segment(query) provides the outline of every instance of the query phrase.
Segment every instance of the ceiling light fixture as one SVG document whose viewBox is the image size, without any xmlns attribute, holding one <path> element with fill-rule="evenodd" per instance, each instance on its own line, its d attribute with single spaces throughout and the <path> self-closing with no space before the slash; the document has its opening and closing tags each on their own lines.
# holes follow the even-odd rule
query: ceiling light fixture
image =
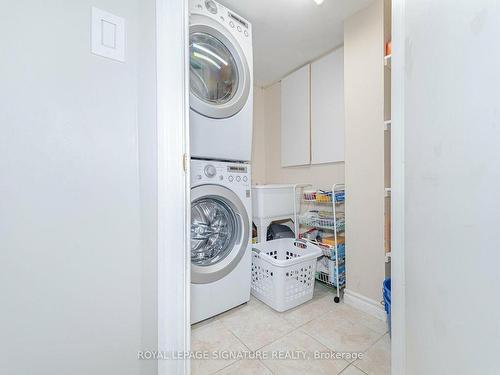
<svg viewBox="0 0 500 375">
<path fill-rule="evenodd" d="M 321 5 L 324 1 L 325 0 L 314 0 L 314 1 L 317 5 Z"/>
</svg>

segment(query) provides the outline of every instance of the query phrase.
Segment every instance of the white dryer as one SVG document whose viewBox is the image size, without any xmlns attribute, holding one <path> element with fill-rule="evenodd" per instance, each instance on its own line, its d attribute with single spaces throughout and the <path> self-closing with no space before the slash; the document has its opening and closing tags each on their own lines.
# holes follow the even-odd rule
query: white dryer
<svg viewBox="0 0 500 375">
<path fill-rule="evenodd" d="M 190 7 L 190 136 L 191 157 L 222 160 L 251 161 L 253 109 L 253 67 L 252 32 L 250 23 L 244 19 L 213 0 L 190 0 Z"/>
<path fill-rule="evenodd" d="M 191 306 L 191 323 L 195 323 L 223 312 L 250 300 L 251 270 L 251 196 L 250 165 L 238 163 L 197 160 L 192 159 L 191 164 Z"/>
</svg>

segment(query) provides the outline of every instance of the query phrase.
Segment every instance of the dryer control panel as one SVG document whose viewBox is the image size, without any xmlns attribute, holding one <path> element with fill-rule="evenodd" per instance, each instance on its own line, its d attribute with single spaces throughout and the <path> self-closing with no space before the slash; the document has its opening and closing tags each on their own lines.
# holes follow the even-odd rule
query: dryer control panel
<svg viewBox="0 0 500 375">
<path fill-rule="evenodd" d="M 249 164 L 227 162 L 196 160 L 191 160 L 191 181 L 192 185 L 198 185 L 202 183 L 215 183 L 229 187 L 234 186 L 250 187 L 251 181 L 251 172 Z"/>
<path fill-rule="evenodd" d="M 193 0 L 189 2 L 190 4 L 190 11 L 192 15 L 194 13 L 199 14 L 203 14 L 212 18 L 225 25 L 231 30 L 235 31 L 239 34 L 243 35 L 245 38 L 249 38 L 251 33 L 251 24 L 245 19 L 213 0 Z"/>
</svg>

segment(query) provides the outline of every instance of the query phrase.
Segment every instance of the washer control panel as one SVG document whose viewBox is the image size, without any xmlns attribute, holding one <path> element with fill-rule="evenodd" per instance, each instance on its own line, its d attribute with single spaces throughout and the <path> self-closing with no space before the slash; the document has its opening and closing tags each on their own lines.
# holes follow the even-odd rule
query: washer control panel
<svg viewBox="0 0 500 375">
<path fill-rule="evenodd" d="M 249 164 L 199 160 L 191 160 L 191 180 L 192 184 L 209 183 L 217 183 L 223 185 L 232 186 L 237 185 L 239 186 L 250 187 L 250 179 L 251 173 Z"/>
</svg>

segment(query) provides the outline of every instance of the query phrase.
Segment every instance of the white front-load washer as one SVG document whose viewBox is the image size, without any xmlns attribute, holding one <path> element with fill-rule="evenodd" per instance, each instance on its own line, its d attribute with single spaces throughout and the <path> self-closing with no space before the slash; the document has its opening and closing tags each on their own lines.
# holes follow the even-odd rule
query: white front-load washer
<svg viewBox="0 0 500 375">
<path fill-rule="evenodd" d="M 252 32 L 250 23 L 238 15 L 213 0 L 190 0 L 190 38 L 189 42 L 190 58 L 190 143 L 191 157 L 220 160 L 251 161 L 253 107 L 253 67 Z"/>
<path fill-rule="evenodd" d="M 251 197 L 250 164 L 191 159 L 191 324 L 206 319 L 249 301 L 251 280 Z"/>
</svg>

